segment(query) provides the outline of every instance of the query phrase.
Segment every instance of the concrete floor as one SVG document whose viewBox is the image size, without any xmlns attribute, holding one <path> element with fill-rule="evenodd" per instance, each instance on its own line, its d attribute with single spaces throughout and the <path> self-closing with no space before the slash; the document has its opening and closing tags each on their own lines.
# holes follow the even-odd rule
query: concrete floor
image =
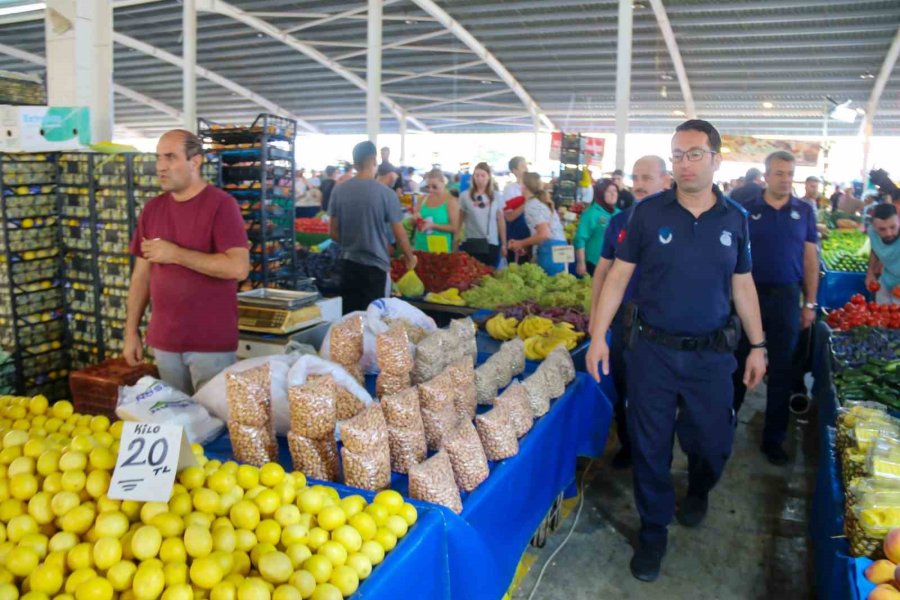
<svg viewBox="0 0 900 600">
<path fill-rule="evenodd" d="M 679 600 L 803 600 L 813 598 L 810 543 L 805 530 L 814 481 L 816 436 L 815 422 L 803 423 L 793 417 L 787 447 L 793 461 L 786 467 L 771 466 L 759 450 L 765 405 L 764 390 L 749 393 L 740 414 L 733 453 L 720 482 L 711 495 L 708 518 L 696 529 L 687 529 L 673 522 L 669 529 L 669 543 L 660 578 L 651 585 L 632 578 L 628 566 L 640 523 L 633 503 L 631 470 L 615 471 L 609 466 L 618 444 L 612 439 L 603 458 L 590 465 L 585 482 L 585 501 L 577 527 L 565 547 L 554 558 L 532 598 L 536 600 L 589 600 L 604 599 Z M 512 596 L 512 600 L 528 600 L 545 562 L 570 531 L 575 513 L 573 509 L 541 550 L 529 548 L 523 563 L 532 565 Z M 686 491 L 687 461 L 676 443 L 673 470 L 678 499 Z M 584 472 L 585 462 L 578 471 L 579 480 Z"/>
</svg>

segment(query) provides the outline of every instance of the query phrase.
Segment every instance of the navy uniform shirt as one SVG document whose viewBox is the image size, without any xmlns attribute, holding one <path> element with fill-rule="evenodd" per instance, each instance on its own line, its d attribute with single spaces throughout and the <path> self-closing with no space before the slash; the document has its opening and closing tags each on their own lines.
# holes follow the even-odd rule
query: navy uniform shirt
<svg viewBox="0 0 900 600">
<path fill-rule="evenodd" d="M 677 188 L 673 188 L 652 196 L 637 204 L 618 249 L 617 258 L 636 265 L 641 269 L 637 293 L 637 301 L 642 320 L 652 327 L 675 335 L 698 336 L 712 333 L 726 325 L 731 311 L 732 275 L 751 272 L 751 262 L 747 214 L 740 206 L 723 195 L 716 186 L 712 188 L 717 198 L 713 207 L 696 218 L 677 202 Z"/>
<path fill-rule="evenodd" d="M 612 261 L 616 258 L 617 252 L 620 242 L 620 238 L 623 238 L 623 232 L 633 212 L 633 206 L 627 210 L 619 213 L 613 216 L 605 232 L 601 255 L 602 258 Z M 628 302 L 634 297 L 639 279 L 639 268 L 636 268 L 629 282 L 622 300 L 623 304 Z"/>
<path fill-rule="evenodd" d="M 808 203 L 792 196 L 782 208 L 777 210 L 765 202 L 764 198 L 761 194 L 743 205 L 749 216 L 749 233 L 754 256 L 752 272 L 755 283 L 769 285 L 797 284 L 803 281 L 804 273 L 804 247 L 806 242 L 815 244 L 818 240 L 815 212 Z"/>
</svg>

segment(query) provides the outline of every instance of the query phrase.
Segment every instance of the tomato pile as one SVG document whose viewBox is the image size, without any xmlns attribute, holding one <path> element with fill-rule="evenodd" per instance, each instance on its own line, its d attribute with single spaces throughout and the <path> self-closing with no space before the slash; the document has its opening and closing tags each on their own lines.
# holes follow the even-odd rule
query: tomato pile
<svg viewBox="0 0 900 600">
<path fill-rule="evenodd" d="M 451 288 L 455 288 L 462 292 L 479 282 L 484 276 L 492 274 L 493 270 L 464 252 L 456 252 L 448 254 L 438 254 L 415 251 L 418 262 L 415 271 L 424 284 L 426 292 L 439 293 Z M 396 259 L 392 262 L 391 275 L 393 281 L 399 280 L 406 272 L 405 260 Z"/>
<path fill-rule="evenodd" d="M 874 302 L 867 303 L 863 295 L 855 294 L 843 308 L 831 312 L 826 319 L 827 324 L 834 330 L 847 330 L 865 326 L 870 326 L 894 329 L 900 328 L 900 305 L 878 304 Z"/>
<path fill-rule="evenodd" d="M 297 218 L 295 221 L 295 229 L 297 232 L 310 233 L 316 233 L 327 234 L 329 231 L 329 224 L 321 219 L 315 218 Z"/>
</svg>

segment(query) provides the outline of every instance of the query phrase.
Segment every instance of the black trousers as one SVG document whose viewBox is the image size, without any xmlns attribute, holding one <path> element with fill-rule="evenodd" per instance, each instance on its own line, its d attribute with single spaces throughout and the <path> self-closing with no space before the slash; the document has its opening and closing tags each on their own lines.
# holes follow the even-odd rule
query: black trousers
<svg viewBox="0 0 900 600">
<path fill-rule="evenodd" d="M 344 314 L 356 311 L 365 311 L 370 303 L 385 296 L 388 273 L 377 267 L 365 265 L 348 260 L 341 260 L 342 272 L 341 292 Z"/>
<path fill-rule="evenodd" d="M 613 320 L 610 329 L 611 333 L 610 346 L 610 368 L 614 386 L 619 400 L 614 406 L 614 412 L 619 440 L 622 448 L 630 452 L 630 443 L 628 433 L 626 408 L 627 396 L 627 373 L 625 361 L 625 334 L 623 322 L 624 307 L 620 307 Z"/>
<path fill-rule="evenodd" d="M 480 262 L 492 268 L 496 268 L 499 260 L 499 256 L 500 246 L 492 244 L 488 245 L 488 253 L 476 252 L 473 251 L 473 244 L 470 244 L 468 241 L 461 244 L 461 250 L 467 253 Z M 483 247 L 480 243 L 479 246 Z"/>
</svg>

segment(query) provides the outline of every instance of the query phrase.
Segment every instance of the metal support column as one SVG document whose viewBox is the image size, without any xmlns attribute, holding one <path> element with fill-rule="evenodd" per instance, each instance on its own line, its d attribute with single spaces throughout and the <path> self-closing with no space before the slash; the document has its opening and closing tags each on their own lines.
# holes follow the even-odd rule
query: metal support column
<svg viewBox="0 0 900 600">
<path fill-rule="evenodd" d="M 183 83 L 183 124 L 185 129 L 193 132 L 197 132 L 197 98 L 196 75 L 197 39 L 197 23 L 196 0 L 183 0 L 183 30 L 182 34 L 183 42 L 183 63 L 182 67 Z"/>
<path fill-rule="evenodd" d="M 367 41 L 368 46 L 366 79 L 367 83 L 366 121 L 369 140 L 377 144 L 377 139 L 380 129 L 381 91 L 382 33 L 382 6 L 383 0 L 368 0 L 368 18 Z"/>
<path fill-rule="evenodd" d="M 616 84 L 616 152 L 615 168 L 625 170 L 625 163 L 626 137 L 628 133 L 628 125 L 630 98 L 630 88 L 632 53 L 633 6 L 631 0 L 619 0 L 617 59 Z"/>
<path fill-rule="evenodd" d="M 540 116 L 537 112 L 533 112 L 532 117 L 534 130 L 533 131 L 533 146 L 532 164 L 535 169 L 538 162 L 539 146 L 539 141 L 541 121 Z"/>
</svg>

